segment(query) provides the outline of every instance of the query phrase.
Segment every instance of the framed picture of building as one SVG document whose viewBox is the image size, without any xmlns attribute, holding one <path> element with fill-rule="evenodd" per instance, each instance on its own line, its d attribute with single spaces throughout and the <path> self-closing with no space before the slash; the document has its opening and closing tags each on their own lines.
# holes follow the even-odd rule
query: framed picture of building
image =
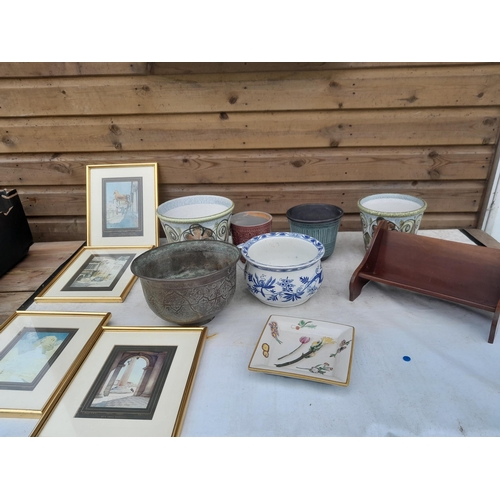
<svg viewBox="0 0 500 500">
<path fill-rule="evenodd" d="M 102 329 L 99 339 L 60 399 L 40 421 L 33 431 L 31 436 L 85 436 L 102 437 L 106 436 L 123 437 L 133 436 L 137 437 L 152 436 L 166 437 L 180 435 L 184 418 L 206 337 L 207 327 L 133 327 L 107 326 Z"/>
<path fill-rule="evenodd" d="M 87 165 L 87 246 L 157 246 L 159 240 L 156 210 L 158 203 L 157 178 L 157 163 L 143 164 Z"/>
<path fill-rule="evenodd" d="M 123 302 L 130 290 L 136 279 L 130 269 L 131 262 L 150 247 L 119 247 L 113 248 L 83 247 L 52 281 L 35 298 L 35 302 Z"/>
<path fill-rule="evenodd" d="M 17 311 L 2 326 L 0 332 L 0 417 L 40 417 L 61 393 L 100 334 L 101 329 L 111 317 L 109 313 Z"/>
</svg>

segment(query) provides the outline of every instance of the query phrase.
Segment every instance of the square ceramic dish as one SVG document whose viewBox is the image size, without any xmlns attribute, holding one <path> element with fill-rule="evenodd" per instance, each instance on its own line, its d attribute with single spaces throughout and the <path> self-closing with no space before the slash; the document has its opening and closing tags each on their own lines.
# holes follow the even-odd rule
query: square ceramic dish
<svg viewBox="0 0 500 500">
<path fill-rule="evenodd" d="M 271 315 L 268 319 L 257 344 L 248 367 L 249 371 L 254 371 L 336 385 L 349 386 L 355 332 L 354 327 L 341 324 L 289 316 Z"/>
</svg>

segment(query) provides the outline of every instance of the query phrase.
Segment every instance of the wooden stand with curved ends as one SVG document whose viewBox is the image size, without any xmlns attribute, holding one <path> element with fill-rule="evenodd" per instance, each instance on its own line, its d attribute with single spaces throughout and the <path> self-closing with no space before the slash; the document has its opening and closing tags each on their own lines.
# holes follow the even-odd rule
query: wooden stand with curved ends
<svg viewBox="0 0 500 500">
<path fill-rule="evenodd" d="M 387 224 L 384 220 L 377 228 L 366 254 L 362 261 L 351 277 L 349 289 L 349 300 L 354 301 L 360 294 L 366 282 L 373 281 L 461 304 L 493 312 L 493 317 L 488 342 L 493 343 L 500 315 L 500 249 L 478 246 L 389 230 Z"/>
</svg>

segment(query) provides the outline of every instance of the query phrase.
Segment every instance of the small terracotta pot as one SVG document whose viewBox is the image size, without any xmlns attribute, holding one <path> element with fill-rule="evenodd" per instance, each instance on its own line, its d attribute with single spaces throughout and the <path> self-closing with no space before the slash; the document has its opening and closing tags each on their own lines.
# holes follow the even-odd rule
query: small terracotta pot
<svg viewBox="0 0 500 500">
<path fill-rule="evenodd" d="M 272 216 L 268 213 L 257 211 L 249 211 L 236 213 L 231 218 L 230 226 L 233 242 L 236 245 L 242 244 L 256 236 L 271 232 L 272 228 Z"/>
</svg>

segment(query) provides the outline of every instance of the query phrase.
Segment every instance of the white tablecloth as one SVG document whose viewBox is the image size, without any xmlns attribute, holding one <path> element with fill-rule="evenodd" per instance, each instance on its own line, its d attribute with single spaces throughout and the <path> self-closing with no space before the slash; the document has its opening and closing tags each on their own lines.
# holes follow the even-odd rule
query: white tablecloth
<svg viewBox="0 0 500 500">
<path fill-rule="evenodd" d="M 355 301 L 349 302 L 349 279 L 365 254 L 361 234 L 357 232 L 339 232 L 334 254 L 324 262 L 324 280 L 318 292 L 305 304 L 288 308 L 279 308 L 262 304 L 247 291 L 242 270 L 238 268 L 237 287 L 232 303 L 208 324 L 208 336 L 184 422 L 182 436 L 500 436 L 500 332 L 494 344 L 487 343 L 492 313 L 455 304 L 375 283 L 368 283 Z M 267 319 L 273 314 L 335 322 L 354 326 L 356 334 L 350 385 L 342 387 L 248 371 L 249 361 Z M 151 312 L 145 302 L 140 283 L 136 283 L 123 304 L 33 304 L 29 310 L 75 311 L 86 310 L 112 312 L 111 325 L 163 325 L 167 324 Z M 29 419 L 0 419 L 0 435 L 28 435 L 36 422 Z M 420 231 L 419 235 L 437 237 L 473 244 L 457 230 Z"/>
</svg>

